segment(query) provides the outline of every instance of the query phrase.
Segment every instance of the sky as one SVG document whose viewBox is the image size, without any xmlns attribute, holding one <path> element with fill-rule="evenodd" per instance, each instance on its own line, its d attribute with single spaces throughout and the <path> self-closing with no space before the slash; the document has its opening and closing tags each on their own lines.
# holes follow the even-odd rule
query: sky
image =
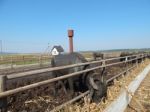
<svg viewBox="0 0 150 112">
<path fill-rule="evenodd" d="M 48 45 L 51 49 L 55 45 L 60 45 L 64 48 L 67 53 L 68 50 L 68 44 L 67 29 L 74 29 L 74 47 L 75 51 L 101 50 L 114 49 L 142 48 L 150 48 L 150 0 L 0 0 L 0 39 L 2 42 L 3 51 L 8 52 L 27 53 L 44 52 Z"/>
</svg>

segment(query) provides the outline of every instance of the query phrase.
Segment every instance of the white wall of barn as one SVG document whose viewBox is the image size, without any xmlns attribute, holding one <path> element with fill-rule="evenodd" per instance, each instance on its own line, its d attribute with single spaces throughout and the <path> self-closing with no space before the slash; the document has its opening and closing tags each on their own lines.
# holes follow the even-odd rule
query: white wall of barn
<svg viewBox="0 0 150 112">
<path fill-rule="evenodd" d="M 55 55 L 53 56 L 58 55 L 60 54 L 56 48 L 54 48 L 51 53 L 53 54 L 51 55 Z"/>
</svg>

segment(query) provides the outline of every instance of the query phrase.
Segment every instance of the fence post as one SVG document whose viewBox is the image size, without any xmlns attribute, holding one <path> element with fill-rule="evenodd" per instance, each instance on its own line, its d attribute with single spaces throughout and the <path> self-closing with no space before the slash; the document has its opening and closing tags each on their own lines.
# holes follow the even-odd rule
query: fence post
<svg viewBox="0 0 150 112">
<path fill-rule="evenodd" d="M 1 54 L 1 61 L 3 61 L 3 56 Z"/>
<path fill-rule="evenodd" d="M 23 63 L 25 66 L 25 57 L 23 55 Z"/>
<path fill-rule="evenodd" d="M 11 55 L 11 69 L 13 69 L 13 57 Z"/>
<path fill-rule="evenodd" d="M 101 80 L 103 83 L 105 79 L 104 78 L 106 67 L 103 67 L 102 70 L 101 76 Z M 106 61 L 104 61 L 106 60 L 102 61 L 102 66 L 105 66 L 106 65 Z"/>
<path fill-rule="evenodd" d="M 125 64 L 126 74 L 128 74 L 128 64 L 127 60 L 128 62 L 128 57 L 126 57 L 125 60 Z"/>
<path fill-rule="evenodd" d="M 42 65 L 41 56 L 42 58 L 41 54 L 39 58 L 39 62 L 40 68 Z"/>
<path fill-rule="evenodd" d="M 106 61 L 105 60 L 102 62 L 102 66 L 105 66 L 106 65 Z M 103 71 L 105 71 L 106 67 L 103 67 Z"/>
<path fill-rule="evenodd" d="M 144 61 L 144 54 L 142 54 L 142 64 Z"/>
<path fill-rule="evenodd" d="M 43 63 L 42 62 L 42 54 L 41 57 L 41 67 Z"/>
<path fill-rule="evenodd" d="M 0 93 L 6 91 L 6 84 L 7 76 L 5 75 L 0 75 Z M 7 112 L 7 97 L 3 97 L 5 98 L 0 98 L 0 106 L 1 112 Z"/>
<path fill-rule="evenodd" d="M 136 67 L 138 67 L 138 59 L 136 59 Z M 135 57 L 138 58 L 138 56 Z"/>
</svg>

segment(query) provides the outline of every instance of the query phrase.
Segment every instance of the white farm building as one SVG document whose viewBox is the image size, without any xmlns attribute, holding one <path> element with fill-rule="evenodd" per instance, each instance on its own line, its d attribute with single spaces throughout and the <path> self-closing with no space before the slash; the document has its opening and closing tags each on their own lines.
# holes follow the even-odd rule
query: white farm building
<svg viewBox="0 0 150 112">
<path fill-rule="evenodd" d="M 51 54 L 55 56 L 56 55 L 58 55 L 62 53 L 63 51 L 64 53 L 64 49 L 60 46 L 54 46 L 51 51 Z"/>
</svg>

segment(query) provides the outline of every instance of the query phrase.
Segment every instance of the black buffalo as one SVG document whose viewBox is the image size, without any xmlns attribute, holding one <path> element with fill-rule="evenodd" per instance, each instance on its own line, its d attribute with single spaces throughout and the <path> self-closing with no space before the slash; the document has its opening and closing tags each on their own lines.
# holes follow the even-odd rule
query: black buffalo
<svg viewBox="0 0 150 112">
<path fill-rule="evenodd" d="M 128 56 L 127 59 L 128 60 L 132 60 L 134 61 L 130 61 L 133 63 L 131 64 L 137 63 L 135 62 L 141 63 L 143 58 L 141 58 L 145 55 L 144 54 L 143 52 L 122 52 L 120 56 L 120 57 L 124 57 Z M 125 58 L 121 58 L 120 61 L 125 61 L 126 59 Z M 139 59 L 136 59 L 137 58 Z M 135 59 L 136 60 L 134 60 L 134 59 Z"/>
<path fill-rule="evenodd" d="M 93 101 L 99 101 L 102 96 L 106 95 L 106 85 L 103 79 L 101 73 L 95 72 L 96 71 L 91 71 L 86 73 L 85 73 L 75 76 L 69 78 L 61 81 L 59 81 L 62 85 L 64 84 L 65 89 L 68 83 L 69 87 L 68 87 L 71 91 L 71 93 L 74 93 L 74 91 L 81 91 L 83 92 L 87 90 L 90 90 L 90 95 L 89 95 L 92 100 L 93 98 Z M 52 67 L 55 67 L 68 65 L 80 63 L 84 63 L 88 61 L 80 54 L 78 53 L 70 53 L 68 54 L 61 54 L 53 57 L 51 61 Z M 67 74 L 83 70 L 90 68 L 92 67 L 89 65 L 84 65 L 86 66 L 82 66 L 70 68 L 56 71 L 53 72 L 53 76 L 56 77 L 63 76 Z M 94 67 L 94 65 L 91 66 Z"/>
<path fill-rule="evenodd" d="M 94 60 L 100 59 L 104 59 L 104 53 L 98 52 L 94 52 L 93 55 Z"/>
</svg>

